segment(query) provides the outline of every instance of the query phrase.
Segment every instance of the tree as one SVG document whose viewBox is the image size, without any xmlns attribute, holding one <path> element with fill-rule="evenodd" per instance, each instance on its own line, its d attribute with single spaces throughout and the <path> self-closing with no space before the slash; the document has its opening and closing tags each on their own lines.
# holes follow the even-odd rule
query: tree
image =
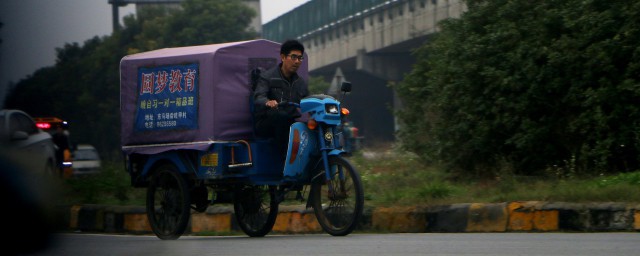
<svg viewBox="0 0 640 256">
<path fill-rule="evenodd" d="M 245 5 L 241 1 L 207 0 L 190 0 L 183 2 L 182 9 L 175 10 L 161 7 L 149 9 L 141 15 L 148 17 L 142 24 L 142 32 L 137 38 L 137 46 L 139 50 L 144 51 L 160 48 L 220 43 L 245 40 L 255 38 L 258 33 L 248 28 L 252 18 L 256 15 L 255 11 Z"/>
<path fill-rule="evenodd" d="M 310 94 L 327 94 L 327 91 L 331 85 L 331 84 L 325 81 L 323 77 L 319 76 L 317 77 L 309 77 L 308 85 L 308 89 Z"/>
<path fill-rule="evenodd" d="M 640 109 L 637 105 L 640 100 L 640 48 L 637 43 L 640 38 L 640 3 L 631 0 L 607 1 L 550 0 L 546 1 L 469 0 L 467 12 L 459 19 L 450 19 L 441 23 L 441 31 L 431 43 L 422 47 L 416 52 L 419 62 L 397 89 L 406 106 L 399 114 L 404 126 L 399 135 L 407 149 L 418 152 L 425 160 L 446 163 L 451 169 L 470 173 L 493 172 L 506 168 L 522 174 L 542 174 L 545 169 L 552 167 L 577 170 L 582 173 L 596 173 L 635 170 L 639 168 L 640 131 Z"/>
<path fill-rule="evenodd" d="M 120 147 L 119 78 L 119 65 L 121 58 L 129 54 L 160 48 L 225 42 L 229 40 L 249 40 L 255 33 L 247 30 L 255 13 L 240 1 L 206 0 L 185 0 L 182 9 L 153 8 L 139 13 L 137 19 L 133 16 L 125 17 L 124 28 L 109 36 L 92 38 L 80 45 L 76 43 L 69 43 L 57 49 L 57 59 L 54 66 L 40 69 L 31 76 L 18 82 L 10 92 L 5 103 L 5 107 L 22 109 L 34 116 L 58 116 L 71 122 L 71 139 L 78 142 L 94 144 L 104 156 L 118 156 Z"/>
</svg>

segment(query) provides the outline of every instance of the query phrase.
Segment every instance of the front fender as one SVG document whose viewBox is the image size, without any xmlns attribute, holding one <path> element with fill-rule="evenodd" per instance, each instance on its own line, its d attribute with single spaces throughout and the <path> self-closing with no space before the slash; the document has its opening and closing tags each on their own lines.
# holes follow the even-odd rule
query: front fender
<svg viewBox="0 0 640 256">
<path fill-rule="evenodd" d="M 344 151 L 339 149 L 333 149 L 327 153 L 327 157 L 334 156 L 339 156 L 343 154 L 347 154 L 348 153 Z M 319 157 L 315 163 L 314 166 L 314 170 L 317 170 L 321 168 L 323 164 L 323 160 L 322 157 Z M 318 177 L 317 175 L 316 177 Z"/>
<path fill-rule="evenodd" d="M 343 150 L 338 149 L 334 149 L 330 151 L 326 154 L 329 156 L 339 156 L 343 154 L 345 154 L 347 153 Z"/>
</svg>

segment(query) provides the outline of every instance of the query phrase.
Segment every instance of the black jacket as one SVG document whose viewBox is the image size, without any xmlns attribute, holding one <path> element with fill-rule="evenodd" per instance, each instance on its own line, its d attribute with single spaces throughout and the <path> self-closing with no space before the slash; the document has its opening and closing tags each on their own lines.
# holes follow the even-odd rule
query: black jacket
<svg viewBox="0 0 640 256">
<path fill-rule="evenodd" d="M 275 100 L 279 103 L 284 102 L 291 102 L 300 103 L 300 100 L 308 95 L 308 87 L 306 82 L 296 74 L 292 76 L 291 81 L 289 81 L 283 77 L 280 71 L 281 64 L 280 64 L 260 74 L 254 93 L 255 114 L 257 118 L 263 117 L 264 115 L 270 109 L 265 105 L 268 100 Z M 286 106 L 284 107 L 279 107 L 279 109 L 289 112 L 292 117 L 297 117 L 299 114 L 294 106 Z M 280 86 L 274 84 L 279 82 Z"/>
</svg>

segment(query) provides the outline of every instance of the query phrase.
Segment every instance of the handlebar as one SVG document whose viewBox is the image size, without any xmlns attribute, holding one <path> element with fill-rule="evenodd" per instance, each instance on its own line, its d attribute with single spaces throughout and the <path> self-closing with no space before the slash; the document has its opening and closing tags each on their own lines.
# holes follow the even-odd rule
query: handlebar
<svg viewBox="0 0 640 256">
<path fill-rule="evenodd" d="M 279 102 L 278 105 L 278 107 L 281 107 L 289 105 L 297 107 L 300 107 L 300 104 L 293 102 Z"/>
</svg>

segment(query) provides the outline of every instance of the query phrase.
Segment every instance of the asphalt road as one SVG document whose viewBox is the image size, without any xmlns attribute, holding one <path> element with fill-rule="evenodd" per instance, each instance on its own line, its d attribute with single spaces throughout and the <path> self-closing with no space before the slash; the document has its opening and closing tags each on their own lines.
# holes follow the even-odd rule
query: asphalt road
<svg viewBox="0 0 640 256">
<path fill-rule="evenodd" d="M 327 235 L 271 235 L 261 238 L 251 238 L 242 236 L 208 237 L 184 236 L 174 241 L 163 241 L 153 236 L 109 235 L 89 234 L 64 234 L 56 235 L 55 243 L 47 250 L 35 255 L 152 255 L 156 256 L 165 255 L 299 255 L 444 255 L 570 255 L 588 256 L 593 255 L 640 255 L 640 234 L 636 233 L 446 233 L 413 233 L 411 234 L 354 234 L 344 237 L 334 237 Z"/>
</svg>

